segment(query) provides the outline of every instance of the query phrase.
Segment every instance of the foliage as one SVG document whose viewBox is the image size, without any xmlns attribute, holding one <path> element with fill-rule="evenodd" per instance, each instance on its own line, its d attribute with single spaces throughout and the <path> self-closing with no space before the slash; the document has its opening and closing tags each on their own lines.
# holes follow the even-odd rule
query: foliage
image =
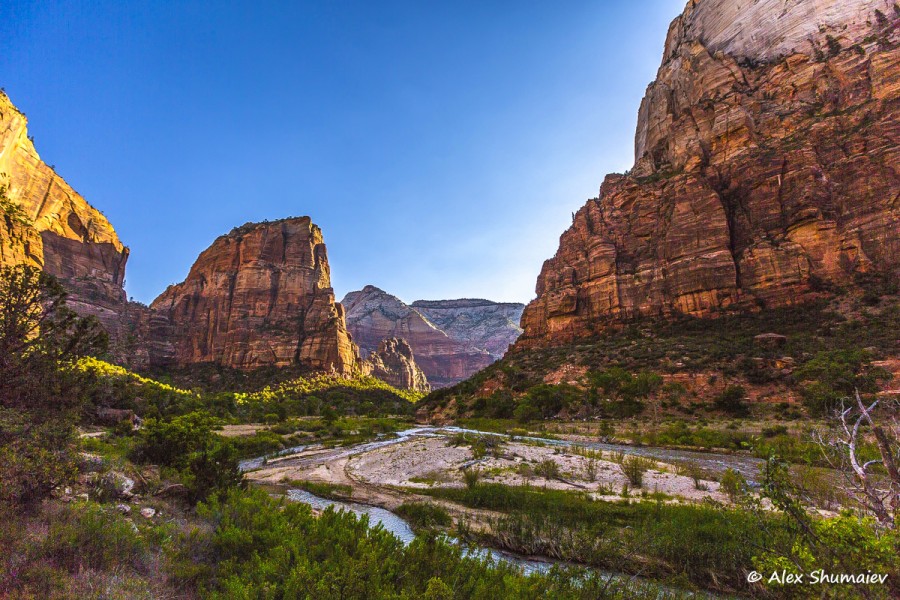
<svg viewBox="0 0 900 600">
<path fill-rule="evenodd" d="M 715 407 L 733 416 L 745 416 L 749 414 L 748 407 L 744 401 L 746 397 L 746 391 L 742 386 L 730 385 L 717 396 L 714 401 Z"/>
<path fill-rule="evenodd" d="M 816 570 L 834 574 L 863 574 L 870 573 L 888 575 L 885 585 L 836 584 L 828 583 L 822 585 L 781 587 L 774 582 L 765 586 L 777 593 L 788 594 L 792 597 L 893 598 L 900 594 L 900 564 L 896 561 L 900 550 L 900 536 L 897 529 L 889 529 L 879 526 L 872 517 L 845 511 L 837 517 L 821 519 L 809 513 L 802 502 L 803 494 L 794 482 L 794 477 L 785 464 L 773 458 L 764 467 L 762 496 L 786 515 L 785 525 L 791 534 L 789 542 L 782 540 L 768 544 L 753 559 L 754 566 L 761 572 L 781 571 L 804 576 L 808 581 Z M 759 514 L 767 512 L 757 503 L 754 510 Z"/>
<path fill-rule="evenodd" d="M 65 307 L 66 294 L 54 278 L 30 266 L 0 268 L 0 502 L 33 506 L 73 475 L 73 461 L 71 450 L 73 427 L 82 399 L 83 379 L 66 366 L 85 354 L 105 351 L 107 338 L 94 319 L 80 318 Z"/>
<path fill-rule="evenodd" d="M 425 530 L 445 527 L 449 527 L 453 522 L 448 512 L 443 508 L 433 503 L 413 502 L 406 502 L 397 508 L 395 513 L 407 520 L 414 529 L 419 530 Z"/>
<path fill-rule="evenodd" d="M 651 469 L 656 465 L 653 461 L 644 457 L 633 455 L 629 455 L 622 460 L 619 464 L 621 470 L 628 480 L 631 485 L 635 487 L 642 487 L 643 481 L 643 476 L 646 471 Z"/>
<path fill-rule="evenodd" d="M 379 527 L 369 528 L 367 518 L 329 509 L 316 519 L 307 505 L 277 502 L 258 489 L 244 492 L 235 491 L 198 507 L 198 513 L 212 525 L 211 529 L 199 529 L 184 537 L 176 559 L 175 572 L 180 573 L 185 584 L 197 587 L 209 598 L 256 598 L 260 597 L 333 599 L 410 598 L 431 594 L 433 598 L 447 597 L 448 588 L 454 598 L 532 598 L 589 599 L 643 597 L 637 594 L 627 596 L 621 585 L 606 585 L 600 577 L 585 574 L 576 579 L 557 570 L 549 574 L 524 576 L 513 567 L 464 556 L 461 548 L 434 537 L 419 537 L 407 546 Z"/>
<path fill-rule="evenodd" d="M 470 507 L 507 513 L 492 524 L 492 532 L 479 539 L 528 555 L 542 555 L 594 566 L 650 576 L 682 576 L 702 587 L 719 585 L 742 590 L 746 585 L 745 570 L 752 560 L 754 548 L 790 542 L 780 515 L 774 514 L 758 516 L 745 511 L 708 505 L 666 504 L 659 502 L 610 502 L 593 500 L 588 494 L 526 486 L 511 487 L 483 482 L 471 488 L 433 488 L 420 491 L 428 495 L 457 502 Z"/>
<path fill-rule="evenodd" d="M 132 457 L 136 462 L 151 463 L 173 468 L 178 473 L 189 493 L 189 498 L 195 502 L 203 499 L 215 492 L 220 492 L 243 484 L 243 479 L 238 467 L 238 453 L 232 444 L 214 433 L 212 429 L 217 420 L 204 412 L 195 412 L 168 420 L 148 419 L 141 431 L 132 452 Z"/>
<path fill-rule="evenodd" d="M 155 558 L 159 549 L 121 515 L 112 510 L 90 502 L 76 502 L 71 504 L 44 505 L 36 514 L 0 513 L 0 541 L 5 551 L 0 558 L 0 597 L 42 600 L 97 597 L 97 589 L 103 589 L 103 598 L 151 598 L 148 581 L 154 577 Z"/>
<path fill-rule="evenodd" d="M 891 379 L 891 374 L 881 368 L 871 368 L 871 354 L 862 350 L 845 349 L 819 352 L 798 371 L 798 377 L 804 384 L 802 391 L 804 402 L 809 410 L 815 414 L 822 415 L 832 413 L 840 404 L 841 399 L 849 397 L 857 390 L 867 393 L 878 391 L 878 382 Z"/>
<path fill-rule="evenodd" d="M 728 467 L 722 475 L 720 479 L 721 490 L 727 495 L 732 502 L 737 502 L 743 495 L 747 493 L 748 485 L 744 476 L 739 472 Z"/>
</svg>

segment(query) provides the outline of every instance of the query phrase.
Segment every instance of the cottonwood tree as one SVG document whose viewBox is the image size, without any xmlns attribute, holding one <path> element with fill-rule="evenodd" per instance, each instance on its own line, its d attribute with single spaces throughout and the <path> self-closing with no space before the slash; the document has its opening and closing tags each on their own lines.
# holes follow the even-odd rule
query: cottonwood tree
<svg viewBox="0 0 900 600">
<path fill-rule="evenodd" d="M 70 448 L 76 419 L 83 397 L 81 376 L 69 366 L 80 357 L 105 351 L 107 338 L 95 319 L 80 317 L 65 307 L 66 294 L 60 284 L 51 276 L 35 268 L 21 265 L 0 269 L 0 503 L 29 506 L 38 502 L 71 476 L 74 462 Z"/>
</svg>

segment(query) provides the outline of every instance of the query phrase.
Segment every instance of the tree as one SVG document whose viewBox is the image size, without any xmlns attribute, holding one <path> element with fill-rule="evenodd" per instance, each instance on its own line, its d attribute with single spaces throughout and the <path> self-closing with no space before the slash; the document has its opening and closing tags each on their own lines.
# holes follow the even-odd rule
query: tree
<svg viewBox="0 0 900 600">
<path fill-rule="evenodd" d="M 0 503 L 33 506 L 74 473 L 74 462 L 71 446 L 74 424 L 83 399 L 84 376 L 70 366 L 80 357 L 106 351 L 107 337 L 95 319 L 80 317 L 65 307 L 66 293 L 53 277 L 33 267 L 21 265 L 0 269 Z"/>
<path fill-rule="evenodd" d="M 854 391 L 854 399 L 842 406 L 835 420 L 837 425 L 828 432 L 819 432 L 816 438 L 832 468 L 842 473 L 848 489 L 864 509 L 873 514 L 881 526 L 894 529 L 898 527 L 900 516 L 900 400 L 876 399 L 867 406 L 861 397 L 859 391 Z"/>
</svg>

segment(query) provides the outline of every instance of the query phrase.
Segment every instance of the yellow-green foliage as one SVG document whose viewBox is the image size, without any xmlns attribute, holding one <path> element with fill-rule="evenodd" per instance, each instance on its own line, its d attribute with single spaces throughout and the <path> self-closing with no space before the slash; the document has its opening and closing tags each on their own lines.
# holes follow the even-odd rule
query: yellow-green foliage
<svg viewBox="0 0 900 600">
<path fill-rule="evenodd" d="M 423 393 L 406 390 L 400 390 L 374 377 L 361 375 L 350 377 L 328 374 L 319 374 L 308 377 L 303 377 L 282 383 L 273 388 L 268 386 L 256 392 L 246 393 L 235 393 L 235 399 L 238 404 L 278 401 L 300 396 L 307 396 L 337 388 L 359 391 L 373 391 L 378 390 L 391 393 L 408 401 L 414 403 L 423 397 Z"/>
<path fill-rule="evenodd" d="M 92 374 L 100 378 L 116 379 L 149 390 L 175 394 L 193 398 L 200 397 L 197 393 L 141 376 L 123 367 L 106 362 L 93 357 L 84 357 L 75 364 L 75 369 L 81 372 Z"/>
</svg>

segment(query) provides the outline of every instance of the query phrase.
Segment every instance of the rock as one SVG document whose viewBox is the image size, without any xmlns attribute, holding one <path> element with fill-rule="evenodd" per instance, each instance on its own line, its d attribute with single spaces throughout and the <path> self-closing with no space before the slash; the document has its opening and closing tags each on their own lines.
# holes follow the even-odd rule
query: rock
<svg viewBox="0 0 900 600">
<path fill-rule="evenodd" d="M 148 519 L 149 519 L 153 518 L 156 514 L 156 510 L 152 508 L 148 507 L 145 507 L 140 510 L 140 514 L 144 517 Z"/>
<path fill-rule="evenodd" d="M 134 496 L 133 491 L 135 485 L 135 481 L 121 473 L 114 471 L 109 471 L 97 480 L 94 489 L 96 496 L 102 500 L 121 498 L 122 499 L 130 499 Z"/>
<path fill-rule="evenodd" d="M 0 91 L 0 188 L 5 188 L 6 200 L 0 199 L 0 266 L 26 264 L 40 268 L 58 278 L 69 294 L 67 305 L 80 314 L 96 316 L 113 337 L 119 333 L 125 304 L 124 279 L 129 250 L 122 244 L 108 219 L 92 206 L 49 166 L 41 160 L 28 133 L 26 116 L 14 106 L 6 94 Z"/>
<path fill-rule="evenodd" d="M 151 307 L 159 319 L 165 318 L 172 343 L 174 361 L 179 365 L 210 362 L 241 369 L 274 366 L 280 367 L 299 364 L 317 370 L 351 374 L 358 361 L 357 351 L 346 329 L 343 307 L 335 302 L 326 251 L 321 231 L 307 216 L 242 226 L 219 238 L 197 258 L 185 282 L 170 287 L 153 302 Z"/>
<path fill-rule="evenodd" d="M 774 333 L 765 333 L 754 336 L 754 343 L 759 346 L 769 349 L 776 349 L 785 345 L 788 340 L 787 336 Z"/>
<path fill-rule="evenodd" d="M 126 504 L 121 504 L 121 503 L 116 505 L 116 510 L 123 514 L 130 514 L 131 510 L 131 506 L 130 506 Z"/>
<path fill-rule="evenodd" d="M 374 286 L 367 286 L 362 290 L 348 293 L 341 302 L 347 308 L 347 325 L 363 356 L 375 351 L 383 339 L 401 338 L 407 341 L 432 387 L 437 388 L 453 384 L 463 380 L 500 358 L 521 332 L 517 323 L 524 305 L 476 300 L 417 301 L 410 305 Z"/>
<path fill-rule="evenodd" d="M 364 370 L 373 376 L 378 378 L 399 389 L 406 389 L 423 392 L 431 391 L 425 374 L 415 361 L 411 347 L 406 340 L 395 338 L 382 340 L 377 350 L 369 355 L 363 365 Z"/>
<path fill-rule="evenodd" d="M 900 19 L 889 0 L 765 0 L 740 4 L 727 0 L 693 0 L 671 26 L 661 66 L 641 105 L 636 138 L 636 164 L 629 175 L 608 175 L 598 197 L 579 210 L 553 258 L 545 262 L 536 285 L 537 298 L 524 310 L 519 348 L 564 344 L 636 317 L 708 316 L 798 304 L 819 297 L 829 285 L 853 288 L 855 273 L 879 273 L 896 277 L 900 269 L 900 174 L 895 167 L 900 159 Z M 876 8 L 888 17 L 878 19 Z"/>
</svg>

